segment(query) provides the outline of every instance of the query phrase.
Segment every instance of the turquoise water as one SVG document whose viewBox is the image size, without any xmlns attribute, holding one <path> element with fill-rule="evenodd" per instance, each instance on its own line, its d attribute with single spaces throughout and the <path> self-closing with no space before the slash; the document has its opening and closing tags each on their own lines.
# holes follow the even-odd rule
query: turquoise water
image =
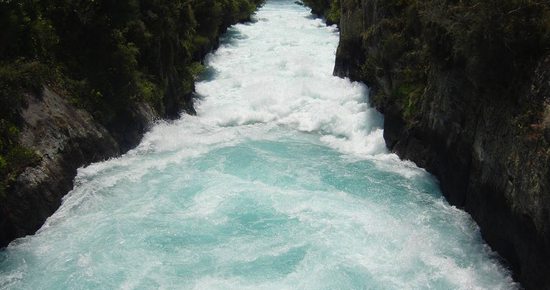
<svg viewBox="0 0 550 290">
<path fill-rule="evenodd" d="M 80 169 L 74 189 L 66 197 L 61 207 L 37 234 L 17 240 L 0 253 L 0 288 L 5 289 L 513 289 L 518 287 L 481 239 L 477 226 L 466 213 L 451 206 L 441 197 L 436 180 L 410 162 L 400 160 L 385 149 L 381 128 L 382 116 L 367 105 L 368 90 L 364 85 L 331 76 L 338 36 L 336 27 L 327 27 L 304 8 L 289 1 L 269 1 L 255 16 L 253 23 L 236 25 L 229 30 L 217 51 L 208 57 L 208 69 L 196 88 L 202 99 L 197 104 L 197 116 L 184 115 L 175 122 L 160 122 L 147 133 L 139 146 L 124 156 Z"/>
</svg>

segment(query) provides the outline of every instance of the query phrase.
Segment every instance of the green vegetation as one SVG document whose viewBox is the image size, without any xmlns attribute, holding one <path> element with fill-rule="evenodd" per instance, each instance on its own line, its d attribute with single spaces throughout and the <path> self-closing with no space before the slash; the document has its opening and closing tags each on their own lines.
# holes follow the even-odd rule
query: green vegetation
<svg viewBox="0 0 550 290">
<path fill-rule="evenodd" d="M 304 4 L 311 8 L 313 13 L 320 16 L 324 17 L 327 21 L 328 24 L 338 24 L 340 20 L 340 0 L 303 0 Z"/>
<path fill-rule="evenodd" d="M 539 57 L 550 49 L 550 2 L 533 0 L 374 0 L 367 1 L 346 0 L 308 0 L 303 2 L 311 7 L 313 12 L 327 17 L 341 6 L 350 11 L 369 9 L 363 19 L 346 19 L 348 26 L 352 25 L 349 21 L 361 21 L 368 24 L 361 35 L 360 54 L 356 59 L 364 59 L 357 72 L 361 80 L 378 89 L 373 97 L 374 102 L 379 104 L 383 102 L 397 104 L 409 121 L 414 122 L 415 116 L 424 96 L 429 73 L 432 68 L 443 70 L 453 70 L 463 75 L 478 93 L 489 98 L 508 98 L 512 100 L 518 96 L 520 87 L 514 84 L 525 82 Z M 341 40 L 341 51 L 345 55 L 346 42 Z M 356 53 L 359 49 L 347 49 Z"/>
<path fill-rule="evenodd" d="M 365 56 L 366 62 L 361 66 L 359 74 L 364 81 L 370 84 L 377 84 L 382 78 L 391 89 L 379 90 L 372 100 L 378 103 L 393 103 L 402 109 L 403 117 L 413 123 L 415 119 L 415 112 L 419 109 L 427 81 L 428 70 L 430 66 L 428 49 L 423 40 L 421 17 L 418 9 L 419 1 L 388 0 L 378 3 L 379 11 L 384 11 L 380 20 L 362 34 L 363 45 L 369 47 L 377 47 Z"/>
<path fill-rule="evenodd" d="M 22 92 L 31 92 L 40 96 L 42 89 L 41 84 L 43 81 L 42 76 L 45 75 L 46 68 L 41 64 L 37 62 L 31 62 L 19 60 L 11 62 L 4 62 L 0 63 L 0 167 L 0 198 L 4 196 L 6 185 L 12 181 L 24 168 L 37 162 L 38 158 L 33 152 L 23 147 L 18 144 L 18 136 L 19 130 L 18 125 L 20 122 L 18 112 L 19 108 L 23 105 L 21 96 Z"/>
<path fill-rule="evenodd" d="M 550 49 L 550 3 L 546 1 L 519 0 L 446 1 L 440 0 L 430 0 L 430 9 L 418 7 L 425 30 L 423 35 L 431 54 L 437 58 L 441 64 L 449 66 L 462 68 L 470 81 L 477 87 L 488 86 L 492 89 L 506 90 L 510 88 L 509 83 L 522 78 L 544 51 Z"/>
<path fill-rule="evenodd" d="M 46 84 L 69 95 L 73 103 L 91 112 L 94 117 L 108 128 L 116 121 L 114 117 L 123 115 L 139 102 L 151 103 L 161 116 L 176 115 L 181 108 L 189 107 L 194 80 L 203 69 L 200 63 L 203 56 L 216 45 L 217 37 L 228 26 L 237 22 L 247 20 L 262 0 L 116 0 L 84 0 L 68 1 L 9 0 L 0 2 L 0 96 L 0 195 L 5 191 L 5 186 L 27 166 L 38 161 L 36 155 L 18 144 L 18 132 L 21 125 L 20 115 L 24 94 L 40 95 Z"/>
</svg>

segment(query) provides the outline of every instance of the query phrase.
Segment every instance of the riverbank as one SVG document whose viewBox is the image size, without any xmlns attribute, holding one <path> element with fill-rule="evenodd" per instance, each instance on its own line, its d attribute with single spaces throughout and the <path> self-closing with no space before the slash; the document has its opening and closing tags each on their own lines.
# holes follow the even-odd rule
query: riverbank
<svg viewBox="0 0 550 290">
<path fill-rule="evenodd" d="M 468 214 L 450 205 L 442 196 L 435 178 L 411 162 L 401 160 L 386 149 L 381 128 L 383 117 L 367 101 L 367 87 L 363 84 L 333 76 L 334 59 L 339 37 L 337 29 L 326 25 L 292 0 L 267 1 L 256 14 L 253 22 L 232 26 L 222 38 L 220 47 L 205 60 L 206 71 L 195 85 L 199 98 L 195 103 L 196 115 L 183 114 L 178 120 L 157 123 L 146 134 L 138 146 L 122 156 L 80 168 L 74 186 L 56 212 L 36 234 L 17 240 L 0 253 L 0 288 L 14 289 L 61 288 L 220 289 L 426 289 L 481 289 L 516 290 L 518 285 L 481 238 L 479 229 Z"/>
<path fill-rule="evenodd" d="M 549 5 L 544 3 L 507 1 L 496 3 L 484 1 L 472 6 L 448 1 L 317 1 L 305 1 L 318 13 L 339 23 L 341 32 L 334 73 L 339 76 L 365 82 L 371 89 L 371 102 L 385 115 L 384 136 L 388 148 L 404 159 L 412 160 L 438 177 L 443 192 L 449 202 L 468 211 L 480 226 L 484 239 L 507 261 L 514 272 L 514 277 L 528 289 L 544 289 L 550 287 L 550 156 L 550 104 Z"/>
<path fill-rule="evenodd" d="M 263 1 L 236 0 L 232 1 L 192 1 L 185 4 L 133 3 L 96 3 L 89 5 L 65 2 L 50 6 L 34 1 L 20 5 L 14 2 L 0 3 L 0 12 L 6 28 L 1 34 L 0 57 L 0 97 L 2 112 L 0 123 L 0 247 L 6 246 L 13 239 L 34 233 L 59 206 L 63 197 L 73 186 L 73 181 L 79 167 L 120 155 L 137 145 L 144 133 L 155 120 L 177 118 L 182 111 L 193 114 L 193 95 L 195 78 L 203 69 L 201 61 L 208 52 L 217 46 L 219 37 L 230 25 L 247 20 Z"/>
</svg>

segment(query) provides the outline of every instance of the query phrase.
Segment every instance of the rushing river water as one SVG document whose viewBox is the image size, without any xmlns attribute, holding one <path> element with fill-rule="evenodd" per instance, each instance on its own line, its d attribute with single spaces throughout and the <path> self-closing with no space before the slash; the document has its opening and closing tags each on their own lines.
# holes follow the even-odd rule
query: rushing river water
<svg viewBox="0 0 550 290">
<path fill-rule="evenodd" d="M 62 206 L 36 235 L 17 240 L 0 254 L 0 288 L 13 289 L 432 289 L 509 289 L 517 286 L 482 240 L 477 227 L 467 214 L 449 205 L 441 195 L 436 180 L 410 162 L 401 161 L 385 149 L 381 128 L 382 116 L 367 105 L 368 92 L 366 86 L 331 76 L 339 33 L 335 27 L 327 27 L 304 8 L 290 1 L 269 1 L 255 16 L 253 23 L 237 25 L 229 29 L 219 49 L 208 57 L 208 68 L 196 90 L 203 97 L 197 104 L 197 116 L 183 116 L 177 121 L 159 123 L 148 132 L 139 146 L 124 156 L 80 169 L 74 190 L 67 195 Z"/>
</svg>

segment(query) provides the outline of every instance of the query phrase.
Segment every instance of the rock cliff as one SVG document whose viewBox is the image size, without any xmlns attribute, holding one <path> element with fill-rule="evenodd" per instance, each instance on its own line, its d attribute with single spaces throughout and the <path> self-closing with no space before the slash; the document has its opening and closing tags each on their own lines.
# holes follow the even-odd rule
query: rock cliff
<svg viewBox="0 0 550 290">
<path fill-rule="evenodd" d="M 17 237 L 34 233 L 59 206 L 62 198 L 72 187 L 72 183 L 78 167 L 96 161 L 103 160 L 121 153 L 121 147 L 108 130 L 94 120 L 90 114 L 69 104 L 66 99 L 53 92 L 49 88 L 45 88 L 43 95 L 39 97 L 31 95 L 24 97 L 27 104 L 21 115 L 24 123 L 19 137 L 22 145 L 36 152 L 42 158 L 37 166 L 29 167 L 19 175 L 9 190 L 2 208 L 0 231 L 0 239 L 3 245 Z M 141 130 L 128 129 L 128 134 L 134 140 L 150 119 L 149 114 L 142 115 L 149 120 L 142 120 Z"/>
<path fill-rule="evenodd" d="M 388 147 L 402 158 L 412 160 L 438 177 L 442 191 L 449 202 L 468 211 L 479 225 L 483 236 L 490 246 L 504 258 L 513 271 L 515 277 L 526 289 L 550 289 L 550 101 L 549 4 L 544 2 L 518 1 L 450 1 L 440 0 L 406 1 L 378 0 L 341 0 L 331 2 L 340 5 L 340 42 L 336 58 L 335 75 L 363 81 L 371 87 L 370 101 L 385 115 L 384 136 Z"/>
<path fill-rule="evenodd" d="M 7 29 L 0 32 L 0 38 L 12 41 L 0 43 L 0 109 L 0 166 L 0 248 L 8 245 L 13 239 L 35 233 L 60 205 L 63 197 L 73 186 L 73 180 L 79 167 L 120 155 L 135 146 L 155 119 L 178 117 L 181 112 L 193 113 L 193 81 L 202 68 L 200 63 L 206 54 L 218 45 L 219 37 L 231 24 L 247 20 L 263 0 L 235 0 L 227 1 L 210 0 L 206 1 L 169 2 L 135 1 L 122 2 L 100 1 L 91 4 L 63 1 L 55 5 L 47 5 L 38 1 L 30 1 L 20 5 L 14 2 L 0 3 L 0 16 Z"/>
</svg>

